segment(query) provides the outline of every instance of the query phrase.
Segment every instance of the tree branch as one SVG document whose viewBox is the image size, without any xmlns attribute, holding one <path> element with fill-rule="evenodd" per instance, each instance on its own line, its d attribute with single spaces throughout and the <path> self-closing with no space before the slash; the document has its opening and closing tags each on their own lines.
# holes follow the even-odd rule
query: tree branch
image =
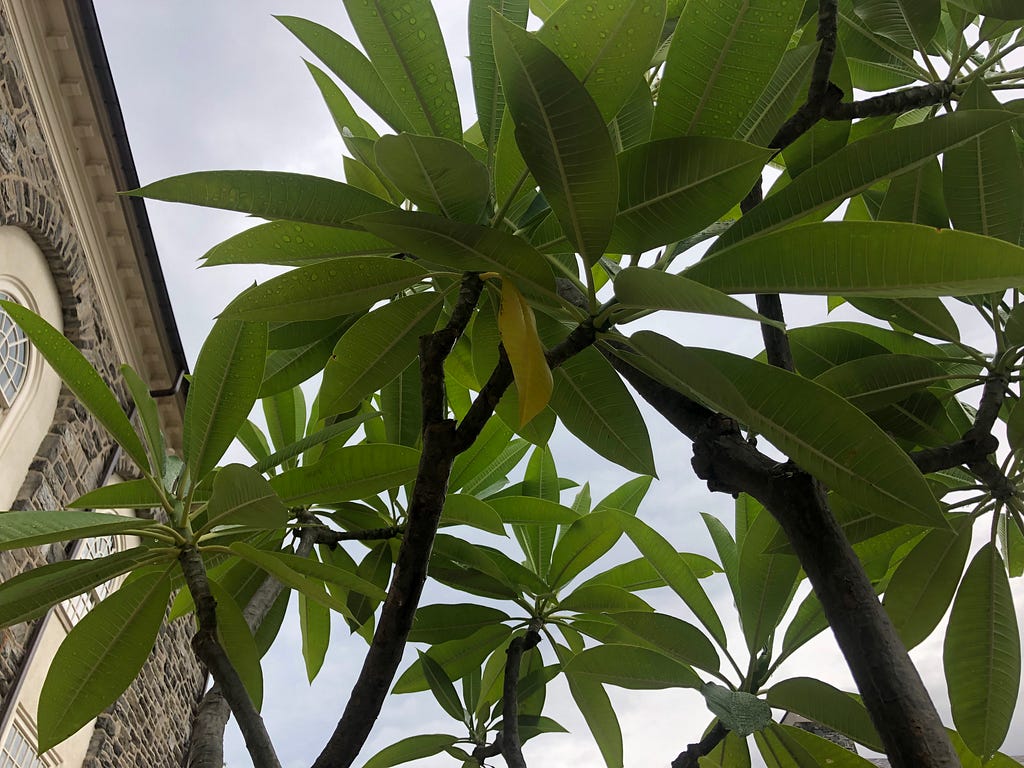
<svg viewBox="0 0 1024 768">
<path fill-rule="evenodd" d="M 898 114 L 924 107 L 932 106 L 948 102 L 954 94 L 954 85 L 950 82 L 938 82 L 899 90 L 860 101 L 843 103 L 839 102 L 830 105 L 822 115 L 825 119 L 833 121 L 849 120 Z"/>
<path fill-rule="evenodd" d="M 671 768 L 699 768 L 699 758 L 707 755 L 719 745 L 725 738 L 729 731 L 722 725 L 720 721 L 716 721 L 714 726 L 699 742 L 691 744 L 671 762 Z"/>
<path fill-rule="evenodd" d="M 315 529 L 315 543 L 335 547 L 338 543 L 346 541 L 387 540 L 401 535 L 404 526 L 390 526 L 380 528 L 355 531 L 339 531 L 323 527 Z"/>
<path fill-rule="evenodd" d="M 540 635 L 535 629 L 529 629 L 526 633 L 513 639 L 506 650 L 507 658 L 504 675 L 503 694 L 503 709 L 502 736 L 500 743 L 501 753 L 509 768 L 527 768 L 521 749 L 521 743 L 518 727 L 518 684 L 522 657 L 525 652 L 537 646 L 540 641 Z"/>
<path fill-rule="evenodd" d="M 250 755 L 256 768 L 280 768 L 280 763 L 262 719 L 252 702 L 239 676 L 217 638 L 216 602 L 210 591 L 208 579 L 201 555 L 193 545 L 182 550 L 179 559 L 185 580 L 195 603 L 198 628 L 192 640 L 193 649 L 197 657 L 204 663 L 220 686 L 223 695 L 235 715 Z"/>
</svg>

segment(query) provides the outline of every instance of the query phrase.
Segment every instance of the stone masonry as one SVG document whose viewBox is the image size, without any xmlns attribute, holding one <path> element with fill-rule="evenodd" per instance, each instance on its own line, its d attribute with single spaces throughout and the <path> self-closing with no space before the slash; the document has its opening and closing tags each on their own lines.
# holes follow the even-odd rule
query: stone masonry
<svg viewBox="0 0 1024 768">
<path fill-rule="evenodd" d="M 113 348 L 79 241 L 71 227 L 54 169 L 5 20 L 0 10 L 0 225 L 16 225 L 28 233 L 46 256 L 61 296 L 65 334 L 80 348 L 107 381 L 119 381 L 119 360 L 114 359 Z M 169 768 L 184 764 L 191 718 L 205 680 L 191 653 L 188 624 L 181 620 L 163 629 L 141 675 L 116 704 L 99 717 L 84 768 Z M 115 451 L 113 441 L 67 390 L 63 389 L 49 433 L 42 442 L 14 505 L 18 509 L 55 509 L 100 484 L 104 468 Z M 5 700 L 20 669 L 32 628 L 32 622 L 0 630 L 0 700 Z M 0 582 L 26 569 L 67 556 L 63 545 L 0 554 Z M 129 400 L 123 388 L 117 391 L 124 405 Z"/>
</svg>

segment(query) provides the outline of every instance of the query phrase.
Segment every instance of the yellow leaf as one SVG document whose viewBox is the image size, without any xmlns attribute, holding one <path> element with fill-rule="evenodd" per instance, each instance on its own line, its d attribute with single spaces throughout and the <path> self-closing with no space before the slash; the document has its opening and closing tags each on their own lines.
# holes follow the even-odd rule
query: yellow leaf
<svg viewBox="0 0 1024 768">
<path fill-rule="evenodd" d="M 520 426 L 525 425 L 546 407 L 550 399 L 553 387 L 553 378 L 546 361 L 544 349 L 538 335 L 533 311 L 511 280 L 507 276 L 502 278 L 502 297 L 498 323 L 501 339 L 510 362 L 518 392 Z"/>
</svg>

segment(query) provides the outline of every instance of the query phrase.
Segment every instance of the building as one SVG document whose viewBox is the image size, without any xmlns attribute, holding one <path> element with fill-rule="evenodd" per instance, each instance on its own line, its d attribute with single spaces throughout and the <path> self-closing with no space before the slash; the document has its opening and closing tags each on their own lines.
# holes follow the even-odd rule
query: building
<svg viewBox="0 0 1024 768">
<path fill-rule="evenodd" d="M 118 382 L 121 362 L 131 363 L 159 398 L 161 419 L 171 445 L 180 448 L 184 398 L 181 388 L 186 366 L 142 200 L 118 197 L 116 191 L 139 186 L 91 0 L 0 0 L 0 293 L 30 307 L 64 331 L 109 382 Z M 66 631 L 100 594 L 93 594 L 51 610 L 44 619 L 0 630 L 0 766 L 6 768 L 181 766 L 187 749 L 188 723 L 206 679 L 193 659 L 184 621 L 164 628 L 140 677 L 110 710 L 56 749 L 37 759 L 34 750 L 34 704 L 50 657 Z M 88 490 L 134 476 L 111 439 L 67 391 L 6 315 L 0 315 L 0 509 L 56 509 Z M 69 557 L 82 557 L 127 544 L 111 539 L 64 547 L 59 545 L 0 554 L 0 581 L 31 567 Z M 125 407 L 131 408 L 125 388 L 115 385 Z"/>
</svg>

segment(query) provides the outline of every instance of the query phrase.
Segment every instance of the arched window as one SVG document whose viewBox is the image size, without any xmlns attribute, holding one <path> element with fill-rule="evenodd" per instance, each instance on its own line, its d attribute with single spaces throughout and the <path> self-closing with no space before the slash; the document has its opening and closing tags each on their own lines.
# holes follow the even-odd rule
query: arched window
<svg viewBox="0 0 1024 768">
<path fill-rule="evenodd" d="M 21 486 L 31 463 L 52 422 L 61 387 L 60 379 L 39 354 L 34 354 L 25 336 L 6 313 L 0 313 L 0 509 L 9 509 Z M 59 330 L 63 328 L 60 297 L 45 257 L 26 232 L 14 226 L 0 226 L 0 296 L 26 306 Z"/>
</svg>

